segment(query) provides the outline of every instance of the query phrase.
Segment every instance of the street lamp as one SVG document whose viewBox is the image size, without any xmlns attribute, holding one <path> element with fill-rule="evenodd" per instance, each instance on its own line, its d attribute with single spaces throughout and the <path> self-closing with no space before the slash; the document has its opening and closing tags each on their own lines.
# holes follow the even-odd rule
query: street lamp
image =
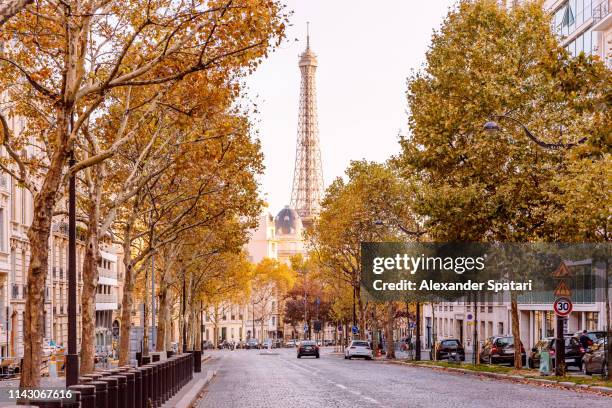
<svg viewBox="0 0 612 408">
<path fill-rule="evenodd" d="M 483 129 L 489 133 L 496 133 L 502 131 L 498 124 L 492 119 L 502 119 L 512 122 L 520 127 L 528 138 L 541 147 L 545 149 L 551 149 L 572 148 L 587 141 L 587 137 L 582 138 L 576 142 L 572 143 L 550 143 L 544 142 L 538 138 L 529 130 L 527 126 L 518 120 L 506 114 L 502 115 L 491 115 L 490 120 L 485 123 Z M 556 326 L 555 353 L 557 361 L 561 362 L 560 364 L 556 364 L 555 373 L 558 376 L 563 376 L 565 373 L 563 362 L 565 357 L 565 347 L 563 335 L 564 329 L 563 318 L 557 315 L 556 322 Z"/>
<path fill-rule="evenodd" d="M 484 130 L 489 133 L 496 133 L 501 131 L 500 127 L 494 119 L 500 120 L 501 119 L 509 121 L 521 127 L 527 137 L 539 146 L 546 149 L 551 149 L 572 148 L 587 141 L 587 137 L 582 138 L 576 142 L 572 143 L 551 143 L 545 142 L 536 137 L 522 122 L 508 115 L 504 114 L 505 115 L 491 115 L 490 120 L 485 123 L 483 127 Z"/>
<path fill-rule="evenodd" d="M 75 172 L 69 171 L 69 229 L 68 233 L 69 237 L 68 266 L 68 348 L 66 356 L 66 388 L 78 384 L 79 370 L 79 361 L 77 351 L 77 284 L 76 261 L 76 179 Z M 68 163 L 70 169 L 75 165 L 74 150 L 71 150 L 70 157 Z"/>
</svg>

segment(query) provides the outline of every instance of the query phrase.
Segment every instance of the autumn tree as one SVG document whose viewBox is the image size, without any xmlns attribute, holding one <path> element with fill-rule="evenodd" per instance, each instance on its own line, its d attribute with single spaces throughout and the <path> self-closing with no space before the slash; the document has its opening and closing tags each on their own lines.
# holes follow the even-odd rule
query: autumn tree
<svg viewBox="0 0 612 408">
<path fill-rule="evenodd" d="M 366 308 L 361 295 L 361 243 L 375 241 L 394 241 L 406 239 L 396 226 L 400 225 L 412 231 L 418 231 L 419 224 L 409 211 L 410 192 L 408 187 L 388 165 L 364 161 L 355 161 L 346 170 L 347 181 L 337 178 L 328 188 L 321 207 L 321 213 L 309 236 L 309 241 L 312 247 L 311 256 L 325 270 L 341 279 L 353 289 L 353 302 L 357 314 L 355 323 L 360 327 L 360 332 L 364 334 L 366 318 Z M 377 225 L 379 220 L 385 220 L 385 225 Z"/>
<path fill-rule="evenodd" d="M 550 26 L 550 17 L 539 2 L 524 2 L 507 9 L 493 0 L 461 1 L 447 16 L 440 30 L 434 33 L 424 68 L 410 77 L 408 83 L 409 123 L 411 134 L 401 140 L 402 152 L 396 161 L 405 178 L 417 186 L 413 209 L 426 220 L 424 227 L 435 241 L 525 242 L 556 238 L 553 224 L 547 221 L 548 212 L 555 206 L 557 192 L 554 180 L 565 171 L 569 150 L 588 139 L 592 129 L 592 119 L 600 104 L 605 75 L 603 66 L 591 57 L 572 58 L 560 45 Z M 516 295 L 511 300 L 513 337 L 520 339 Z M 499 132 L 485 132 L 482 125 L 493 116 L 501 128 Z M 521 357 L 517 346 L 514 366 L 520 367 Z M 519 121 L 529 129 L 529 134 L 520 126 Z"/>
<path fill-rule="evenodd" d="M 196 72 L 225 70 L 248 72 L 283 36 L 285 16 L 279 3 L 269 0 L 242 2 L 225 1 L 205 2 L 178 2 L 168 1 L 140 3 L 127 0 L 71 1 L 55 2 L 40 0 L 3 23 L 0 33 L 0 42 L 6 45 L 0 58 L 0 78 L 13 103 L 13 112 L 27 120 L 27 130 L 19 135 L 4 134 L 3 144 L 15 166 L 8 174 L 32 191 L 34 198 L 34 216 L 28 234 L 31 250 L 24 331 L 25 348 L 21 387 L 37 387 L 41 381 L 39 370 L 42 352 L 41 322 L 45 279 L 48 266 L 47 244 L 53 215 L 67 162 L 72 152 L 80 158 L 75 142 L 82 134 L 83 125 L 95 114 L 108 108 L 111 96 L 116 92 L 129 87 L 150 88 L 150 97 L 143 100 L 145 104 L 151 103 Z M 109 147 L 84 163 L 77 163 L 73 171 L 104 161 L 132 139 L 128 136 L 109 142 Z M 35 141 L 36 153 L 25 162 L 17 153 L 31 140 Z"/>
<path fill-rule="evenodd" d="M 275 259 L 267 258 L 263 258 L 260 262 L 254 265 L 250 288 L 250 297 L 249 301 L 252 308 L 254 326 L 256 319 L 260 325 L 261 341 L 265 340 L 264 335 L 265 325 L 276 311 L 278 306 L 279 301 L 287 290 L 292 287 L 295 281 L 295 272 L 286 264 Z"/>
</svg>

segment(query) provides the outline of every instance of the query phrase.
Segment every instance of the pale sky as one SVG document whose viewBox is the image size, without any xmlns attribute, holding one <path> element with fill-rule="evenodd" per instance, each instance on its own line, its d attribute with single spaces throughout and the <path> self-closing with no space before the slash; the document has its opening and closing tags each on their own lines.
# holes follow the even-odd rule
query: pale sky
<svg viewBox="0 0 612 408">
<path fill-rule="evenodd" d="M 385 0 L 376 2 L 357 0 L 286 0 L 288 8 L 294 10 L 287 32 L 287 41 L 269 57 L 247 81 L 249 97 L 259 106 L 255 125 L 262 143 L 266 169 L 261 181 L 261 192 L 273 215 L 290 202 L 296 147 L 300 79 L 298 56 L 304 50 L 306 41 L 306 21 L 310 21 L 310 43 L 319 60 L 316 77 L 319 128 L 325 187 L 342 174 L 351 161 L 363 159 L 383 161 L 399 151 L 398 133 L 407 134 L 406 80 L 412 70 L 421 68 L 433 29 L 438 29 L 454 0 Z"/>
</svg>

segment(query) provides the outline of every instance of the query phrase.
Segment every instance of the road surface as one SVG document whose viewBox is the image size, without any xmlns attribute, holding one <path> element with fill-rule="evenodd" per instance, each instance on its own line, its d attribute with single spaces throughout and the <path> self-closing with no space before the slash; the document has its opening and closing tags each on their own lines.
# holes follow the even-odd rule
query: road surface
<svg viewBox="0 0 612 408">
<path fill-rule="evenodd" d="M 207 365 L 208 369 L 217 369 L 217 375 L 208 386 L 200 404 L 201 408 L 265 408 L 392 407 L 412 408 L 471 407 L 510 407 L 514 408 L 547 407 L 608 408 L 612 406 L 612 398 L 589 393 L 579 393 L 567 390 L 461 375 L 424 368 L 416 368 L 374 361 L 348 360 L 324 350 L 319 360 L 307 356 L 297 360 L 294 349 L 274 349 L 271 356 L 260 350 L 212 351 L 213 357 Z"/>
</svg>

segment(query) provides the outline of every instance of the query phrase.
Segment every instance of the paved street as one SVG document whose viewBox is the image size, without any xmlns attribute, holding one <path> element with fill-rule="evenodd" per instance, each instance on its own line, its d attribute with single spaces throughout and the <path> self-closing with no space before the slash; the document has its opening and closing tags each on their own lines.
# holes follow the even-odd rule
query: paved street
<svg viewBox="0 0 612 408">
<path fill-rule="evenodd" d="M 204 408 L 239 407 L 243 408 L 258 407 L 290 408 L 307 407 L 355 407 L 370 406 L 393 407 L 522 407 L 610 407 L 612 399 L 592 394 L 580 393 L 554 388 L 549 388 L 452 374 L 421 368 L 415 368 L 362 360 L 345 360 L 340 356 L 329 354 L 331 350 L 324 351 L 320 359 L 308 358 L 297 359 L 293 349 L 271 350 L 276 355 L 264 355 L 258 350 L 215 351 L 209 364 L 217 370 L 217 375 L 210 384 L 200 406 Z"/>
</svg>

